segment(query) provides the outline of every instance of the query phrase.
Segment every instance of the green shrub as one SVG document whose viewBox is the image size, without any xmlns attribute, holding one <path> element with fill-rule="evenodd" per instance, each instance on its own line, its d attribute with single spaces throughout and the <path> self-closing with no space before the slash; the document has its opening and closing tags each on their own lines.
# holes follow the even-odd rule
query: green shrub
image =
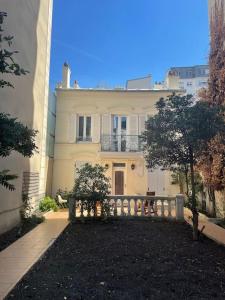
<svg viewBox="0 0 225 300">
<path fill-rule="evenodd" d="M 58 209 L 58 207 L 55 201 L 55 200 L 50 197 L 46 197 L 40 202 L 39 207 L 40 211 L 44 212 L 52 210 L 55 211 L 59 210 Z"/>
<path fill-rule="evenodd" d="M 92 166 L 91 164 L 87 163 L 79 169 L 76 169 L 77 175 L 73 191 L 73 197 L 77 200 L 81 202 L 82 209 L 88 212 L 89 215 L 92 211 L 94 214 L 94 216 L 97 216 L 97 205 L 100 204 L 101 208 L 101 213 L 105 218 L 109 213 L 109 209 L 108 196 L 110 193 L 110 187 L 109 178 L 105 174 L 107 168 L 102 166 L 98 164 Z"/>
</svg>

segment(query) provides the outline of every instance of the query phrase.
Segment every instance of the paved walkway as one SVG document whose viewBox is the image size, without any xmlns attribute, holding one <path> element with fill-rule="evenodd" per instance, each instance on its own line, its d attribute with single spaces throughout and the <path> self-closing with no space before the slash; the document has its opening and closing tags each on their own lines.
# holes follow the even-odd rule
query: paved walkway
<svg viewBox="0 0 225 300">
<path fill-rule="evenodd" d="M 68 216 L 67 212 L 58 212 L 56 213 L 50 213 L 46 215 L 46 221 L 39 225 L 34 229 L 12 244 L 0 253 L 0 299 L 3 299 L 16 284 L 39 259 L 65 228 L 69 222 L 67 220 Z"/>
<path fill-rule="evenodd" d="M 199 229 L 200 231 L 203 230 L 203 234 L 207 236 L 207 237 L 224 246 L 225 246 L 225 229 L 217 225 L 212 222 L 210 222 L 206 216 L 202 214 L 199 214 Z M 191 226 L 192 224 L 192 222 L 190 218 L 191 216 L 191 212 L 189 209 L 185 208 L 184 215 L 185 213 L 185 219 Z M 204 230 L 203 228 L 204 226 Z"/>
</svg>

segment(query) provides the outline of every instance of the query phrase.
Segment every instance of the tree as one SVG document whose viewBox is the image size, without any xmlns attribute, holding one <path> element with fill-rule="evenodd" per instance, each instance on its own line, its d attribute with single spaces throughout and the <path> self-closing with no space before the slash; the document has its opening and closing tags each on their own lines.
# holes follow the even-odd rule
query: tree
<svg viewBox="0 0 225 300">
<path fill-rule="evenodd" d="M 209 67 L 210 71 L 209 76 L 209 88 L 206 90 L 201 92 L 200 97 L 203 100 L 208 102 L 211 106 L 218 105 L 224 106 L 225 102 L 225 50 L 224 46 L 225 42 L 225 26 L 224 5 L 224 1 L 216 1 L 211 13 L 210 32 L 210 44 Z M 224 190 L 225 186 L 225 148 L 223 144 L 223 136 L 218 135 L 210 141 L 209 147 L 208 151 L 203 154 L 199 163 L 199 169 L 203 175 L 204 182 L 208 190 L 209 196 L 213 204 L 213 215 L 216 216 L 216 210 L 215 195 L 214 191 Z"/>
<path fill-rule="evenodd" d="M 189 198 L 191 206 L 193 227 L 193 239 L 198 240 L 198 215 L 196 193 L 195 169 L 199 159 L 203 152 L 207 151 L 209 142 L 219 133 L 225 137 L 225 125 L 223 115 L 224 110 L 220 107 L 216 106 L 211 107 L 209 103 L 205 102 L 201 102 L 194 103 L 192 95 L 182 96 L 173 94 L 166 99 L 161 98 L 156 105 L 158 112 L 155 116 L 149 118 L 146 124 L 146 130 L 142 136 L 145 142 L 144 151 L 148 168 L 153 168 L 162 167 L 170 170 L 176 167 L 188 166 L 191 179 L 191 194 Z"/>
<path fill-rule="evenodd" d="M 16 151 L 21 154 L 25 157 L 31 157 L 37 149 L 35 142 L 35 138 L 37 131 L 30 129 L 26 126 L 25 126 L 15 118 L 10 117 L 10 115 L 4 113 L 0 113 L 0 157 L 6 157 L 10 155 L 12 151 Z M 7 75 L 7 78 L 12 75 L 17 76 L 24 75 L 29 72 L 20 67 L 18 63 L 16 63 L 14 57 L 19 51 L 10 50 L 13 40 L 13 36 L 4 36 L 3 24 L 4 18 L 8 15 L 4 12 L 0 12 L 0 73 Z M 9 181 L 16 179 L 17 175 L 13 174 L 9 174 L 9 170 L 0 171 L 0 185 L 1 185 L 10 190 L 14 190 L 15 188 L 13 184 L 9 183 Z M 13 88 L 13 85 L 9 81 L 4 79 L 0 79 L 0 87 L 5 88 L 9 87 Z"/>
<path fill-rule="evenodd" d="M 3 25 L 5 16 L 6 18 L 8 14 L 4 12 L 0 12 L 0 71 L 2 74 L 13 75 L 17 76 L 24 75 L 28 73 L 28 71 L 22 68 L 21 68 L 19 64 L 15 62 L 14 56 L 19 52 L 11 49 L 11 48 L 13 41 L 14 36 L 7 36 L 3 34 L 4 32 Z M 8 80 L 0 79 L 0 87 L 2 88 L 6 86 L 9 87 L 13 87 L 13 86 Z"/>
<path fill-rule="evenodd" d="M 87 163 L 79 169 L 76 169 L 77 175 L 73 191 L 73 195 L 76 200 L 80 200 L 82 204 L 82 208 L 88 211 L 89 216 L 92 210 L 95 216 L 97 216 L 96 207 L 98 201 L 101 206 L 101 214 L 107 214 L 108 206 L 107 198 L 110 193 L 110 187 L 109 178 L 106 177 L 105 172 L 107 168 L 97 164 L 93 166 Z"/>
</svg>

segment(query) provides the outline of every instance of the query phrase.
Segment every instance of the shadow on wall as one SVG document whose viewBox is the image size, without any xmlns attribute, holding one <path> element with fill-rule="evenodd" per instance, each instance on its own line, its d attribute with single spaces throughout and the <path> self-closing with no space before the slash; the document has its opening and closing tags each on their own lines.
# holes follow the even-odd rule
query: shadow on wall
<svg viewBox="0 0 225 300">
<path fill-rule="evenodd" d="M 37 91 L 38 85 L 39 78 L 37 78 L 38 70 L 37 52 L 38 50 L 37 27 L 40 11 L 40 0 L 20 0 L 19 6 L 16 0 L 1 0 L 1 11 L 7 12 L 8 16 L 5 20 L 4 24 L 5 34 L 14 36 L 12 50 L 16 50 L 20 52 L 15 55 L 15 60 L 25 69 L 30 72 L 26 76 L 12 77 L 7 78 L 14 85 L 14 89 L 6 87 L 0 90 L 0 111 L 7 113 L 14 117 L 17 117 L 19 121 L 31 128 L 33 128 L 35 114 L 38 113 L 38 95 Z M 12 192 L 0 187 L 0 233 L 5 232 L 17 224 L 20 220 L 19 210 L 22 204 L 22 195 L 23 177 L 25 171 L 28 174 L 39 172 L 40 164 L 39 154 L 35 154 L 32 159 L 26 158 L 17 153 L 13 153 L 8 158 L 0 160 L 0 170 L 4 169 L 8 169 L 13 173 L 19 175 L 19 178 L 13 182 L 17 190 Z M 37 141 L 37 146 L 40 147 L 40 132 Z M 29 184 L 27 184 L 28 191 L 29 193 Z M 34 127 L 34 129 L 41 130 L 38 128 Z"/>
</svg>

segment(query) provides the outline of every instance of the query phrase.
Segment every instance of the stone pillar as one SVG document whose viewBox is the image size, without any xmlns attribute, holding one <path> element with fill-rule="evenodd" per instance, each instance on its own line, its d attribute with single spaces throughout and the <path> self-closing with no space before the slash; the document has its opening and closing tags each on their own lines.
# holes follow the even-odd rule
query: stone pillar
<svg viewBox="0 0 225 300">
<path fill-rule="evenodd" d="M 76 214 L 75 213 L 76 200 L 73 198 L 69 198 L 68 203 L 69 201 L 69 221 L 71 222 L 75 221 Z"/>
<path fill-rule="evenodd" d="M 181 221 L 184 220 L 184 195 L 180 194 L 179 193 L 176 197 L 176 219 Z"/>
</svg>

